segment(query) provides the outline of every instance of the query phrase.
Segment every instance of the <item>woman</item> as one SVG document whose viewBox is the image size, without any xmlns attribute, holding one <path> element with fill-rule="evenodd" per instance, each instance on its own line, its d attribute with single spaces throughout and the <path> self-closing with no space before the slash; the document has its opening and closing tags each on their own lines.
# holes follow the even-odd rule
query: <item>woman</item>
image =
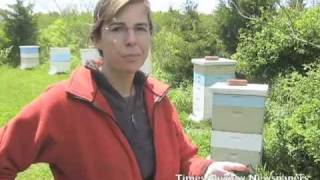
<svg viewBox="0 0 320 180">
<path fill-rule="evenodd" d="M 90 63 L 85 67 L 81 67 L 74 72 L 69 80 L 51 86 L 48 90 L 26 107 L 0 131 L 0 179 L 14 179 L 16 173 L 25 170 L 31 163 L 42 162 L 49 163 L 55 179 L 78 179 L 143 180 L 151 179 L 164 180 L 179 179 L 182 175 L 199 176 L 215 174 L 219 176 L 232 173 L 232 171 L 249 171 L 244 165 L 227 162 L 216 162 L 200 158 L 196 155 L 197 151 L 184 133 L 176 111 L 167 96 L 168 86 L 154 79 L 145 76 L 139 69 L 143 64 L 150 48 L 152 27 L 149 3 L 143 0 L 101 0 L 97 5 L 94 16 L 95 24 L 91 36 L 93 42 L 103 57 L 103 62 L 101 66 L 96 63 Z"/>
</svg>

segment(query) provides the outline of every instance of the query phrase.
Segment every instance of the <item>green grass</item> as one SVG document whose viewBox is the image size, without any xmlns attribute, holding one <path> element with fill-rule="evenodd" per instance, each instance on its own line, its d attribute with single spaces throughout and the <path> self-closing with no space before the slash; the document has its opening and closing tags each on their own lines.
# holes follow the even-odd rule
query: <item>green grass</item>
<svg viewBox="0 0 320 180">
<path fill-rule="evenodd" d="M 49 165 L 42 163 L 38 163 L 40 164 L 35 164 L 31 165 L 28 169 L 23 172 L 19 173 L 16 179 L 19 180 L 52 180 L 54 179 L 49 167 Z"/>
<path fill-rule="evenodd" d="M 189 113 L 184 112 L 180 112 L 180 118 L 184 127 L 185 132 L 189 137 L 196 146 L 197 144 L 198 150 L 198 154 L 202 157 L 206 158 L 210 155 L 210 151 L 211 147 L 210 148 L 211 140 L 211 122 L 209 121 L 196 122 L 192 121 L 189 117 Z"/>
<path fill-rule="evenodd" d="M 52 76 L 48 74 L 48 65 L 44 65 L 32 70 L 22 70 L 8 67 L 4 66 L 0 66 L 0 126 L 3 126 L 8 120 L 12 118 L 20 111 L 22 107 L 29 103 L 42 92 L 48 87 L 48 85 L 61 80 L 66 79 L 69 75 L 65 74 Z"/>
<path fill-rule="evenodd" d="M 20 111 L 22 107 L 29 103 L 42 92 L 46 89 L 48 85 L 61 80 L 66 79 L 69 75 L 67 74 L 51 76 L 52 75 L 48 75 L 48 65 L 44 64 L 32 70 L 21 70 L 17 68 L 12 68 L 4 66 L 0 66 L 0 126 L 3 126 Z M 53 178 L 49 169 L 48 165 L 44 164 L 36 164 L 38 165 L 33 165 L 25 171 L 18 174 L 17 180 L 26 180 L 35 179 L 48 180 Z"/>
</svg>

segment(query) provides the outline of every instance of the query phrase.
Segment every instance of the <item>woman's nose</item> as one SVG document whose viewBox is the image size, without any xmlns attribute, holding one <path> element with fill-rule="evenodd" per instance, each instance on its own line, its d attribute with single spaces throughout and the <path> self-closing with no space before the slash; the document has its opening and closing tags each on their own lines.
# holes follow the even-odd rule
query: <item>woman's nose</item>
<svg viewBox="0 0 320 180">
<path fill-rule="evenodd" d="M 130 28 L 129 28 L 127 32 L 126 39 L 125 38 L 126 45 L 135 45 L 137 40 L 136 34 L 134 30 Z"/>
</svg>

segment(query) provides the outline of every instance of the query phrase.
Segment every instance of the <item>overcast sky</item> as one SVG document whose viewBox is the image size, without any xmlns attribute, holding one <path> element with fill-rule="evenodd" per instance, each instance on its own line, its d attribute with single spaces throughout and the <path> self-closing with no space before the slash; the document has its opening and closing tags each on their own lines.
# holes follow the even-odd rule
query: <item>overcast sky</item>
<svg viewBox="0 0 320 180">
<path fill-rule="evenodd" d="M 30 2 L 35 4 L 34 11 L 37 12 L 42 12 L 55 11 L 59 8 L 62 9 L 68 6 L 71 6 L 79 8 L 84 9 L 88 7 L 93 8 L 98 0 L 44 0 L 23 0 L 26 2 Z M 182 5 L 185 0 L 150 0 L 151 6 L 152 11 L 167 11 L 170 6 L 171 6 L 175 9 L 181 9 Z M 195 0 L 193 1 L 198 3 L 198 11 L 202 13 L 211 13 L 213 10 L 217 5 L 219 1 L 220 0 Z M 0 0 L 0 8 L 4 8 L 8 5 L 6 4 L 11 4 L 15 3 L 16 0 Z M 54 2 L 56 1 L 57 3 Z"/>
</svg>

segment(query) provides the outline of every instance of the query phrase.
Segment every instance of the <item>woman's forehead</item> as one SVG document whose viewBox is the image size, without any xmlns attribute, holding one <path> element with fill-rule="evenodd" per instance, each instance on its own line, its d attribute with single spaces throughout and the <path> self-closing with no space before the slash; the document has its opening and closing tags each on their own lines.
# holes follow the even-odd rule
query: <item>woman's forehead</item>
<svg viewBox="0 0 320 180">
<path fill-rule="evenodd" d="M 135 3 L 132 3 L 128 4 L 121 9 L 111 20 L 110 23 L 135 23 L 133 24 L 140 23 L 148 23 L 148 13 L 149 13 L 148 9 L 143 2 L 139 2 Z"/>
</svg>

